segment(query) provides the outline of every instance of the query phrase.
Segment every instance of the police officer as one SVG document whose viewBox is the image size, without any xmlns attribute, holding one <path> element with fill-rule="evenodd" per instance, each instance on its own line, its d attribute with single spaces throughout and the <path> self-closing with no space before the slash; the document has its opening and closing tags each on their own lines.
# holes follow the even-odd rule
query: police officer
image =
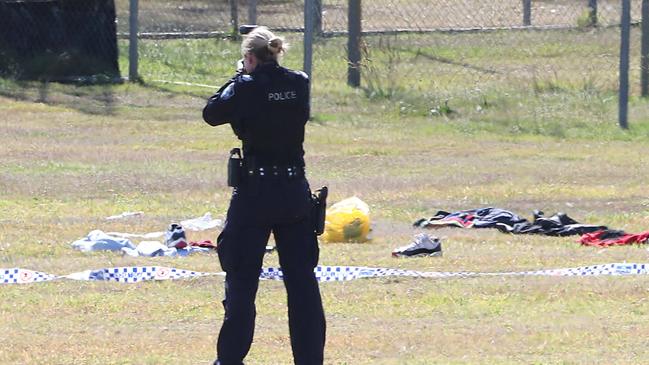
<svg viewBox="0 0 649 365">
<path fill-rule="evenodd" d="M 286 51 L 286 44 L 265 27 L 258 27 L 244 37 L 241 48 L 243 56 L 243 69 L 208 100 L 203 112 L 204 121 L 213 126 L 229 123 L 243 146 L 243 170 L 233 192 L 224 229 L 218 238 L 218 254 L 222 269 L 226 272 L 225 285 L 225 316 L 218 339 L 216 364 L 227 365 L 242 364 L 252 344 L 256 315 L 255 300 L 265 248 L 271 232 L 274 236 L 288 298 L 288 312 L 291 343 L 295 364 L 322 364 L 325 341 L 325 319 L 318 284 L 313 271 L 318 262 L 319 250 L 312 218 L 311 192 L 304 173 L 303 145 L 305 125 L 310 116 L 309 81 L 306 74 L 284 68 L 278 64 L 278 57 Z"/>
</svg>

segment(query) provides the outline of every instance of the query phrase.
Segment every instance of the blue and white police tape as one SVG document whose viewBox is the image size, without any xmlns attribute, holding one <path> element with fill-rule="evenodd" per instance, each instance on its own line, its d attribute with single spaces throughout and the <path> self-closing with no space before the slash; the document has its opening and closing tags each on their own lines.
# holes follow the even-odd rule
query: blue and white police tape
<svg viewBox="0 0 649 365">
<path fill-rule="evenodd" d="M 487 277 L 492 276 L 609 276 L 636 275 L 649 275 L 649 263 L 610 263 L 582 267 L 531 271 L 509 272 L 427 272 L 388 268 L 357 267 L 343 266 L 319 266 L 314 269 L 317 280 L 321 282 L 346 281 L 364 278 L 391 277 L 451 278 Z M 22 284 L 42 282 L 63 279 L 90 281 L 109 281 L 125 283 L 132 283 L 155 280 L 170 280 L 218 275 L 225 276 L 224 272 L 201 272 L 158 266 L 145 266 L 143 267 L 119 267 L 90 270 L 59 276 L 20 268 L 0 269 L 0 284 Z M 283 280 L 283 274 L 281 268 L 263 268 L 260 274 L 260 279 L 271 280 Z"/>
<path fill-rule="evenodd" d="M 94 270 L 90 270 L 69 274 L 62 277 L 67 279 L 91 281 L 112 281 L 126 283 L 131 283 L 154 280 L 169 280 L 198 277 L 223 274 L 219 273 L 213 273 L 199 272 L 187 270 L 157 266 L 146 266 L 144 267 L 125 267 L 107 268 Z"/>
<path fill-rule="evenodd" d="M 9 269 L 0 269 L 0 284 L 20 284 L 42 282 L 48 281 L 52 280 L 57 279 L 57 276 L 36 271 L 29 270 L 18 268 L 13 268 Z"/>
<path fill-rule="evenodd" d="M 0 269 L 0 284 L 20 284 L 50 281 L 60 279 L 66 279 L 88 281 L 110 281 L 126 283 L 131 283 L 154 280 L 170 280 L 215 275 L 224 275 L 224 273 L 209 273 L 158 266 L 146 266 L 144 267 L 119 267 L 90 270 L 59 276 L 19 268 L 5 269 Z"/>
</svg>

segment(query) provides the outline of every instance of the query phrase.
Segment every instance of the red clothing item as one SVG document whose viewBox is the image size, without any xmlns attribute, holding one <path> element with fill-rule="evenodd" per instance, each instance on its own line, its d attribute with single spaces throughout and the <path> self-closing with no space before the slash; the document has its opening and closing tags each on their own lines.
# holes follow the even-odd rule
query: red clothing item
<svg viewBox="0 0 649 365">
<path fill-rule="evenodd" d="M 645 244 L 649 238 L 649 230 L 638 234 L 626 234 L 628 233 L 611 234 L 611 231 L 603 230 L 594 232 L 582 235 L 579 242 L 583 245 L 605 247 L 627 245 L 636 243 L 639 244 Z"/>
<path fill-rule="evenodd" d="M 203 240 L 205 241 L 195 242 L 193 241 L 189 243 L 189 246 L 206 248 L 215 249 L 217 248 L 217 245 L 211 242 L 213 241 L 210 240 Z"/>
</svg>

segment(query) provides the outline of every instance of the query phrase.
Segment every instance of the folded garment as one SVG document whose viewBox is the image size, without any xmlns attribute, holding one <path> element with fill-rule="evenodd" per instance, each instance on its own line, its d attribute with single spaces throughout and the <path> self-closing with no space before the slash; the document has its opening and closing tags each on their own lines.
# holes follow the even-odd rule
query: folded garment
<svg viewBox="0 0 649 365">
<path fill-rule="evenodd" d="M 165 256 L 165 252 L 169 254 L 166 256 L 173 255 L 170 253 L 176 252 L 158 241 L 141 241 L 138 245 L 136 250 L 140 256 L 150 256 L 148 257 L 157 256 Z"/>
<path fill-rule="evenodd" d="M 103 250 L 119 251 L 123 248 L 134 249 L 136 247 L 129 239 L 117 237 L 107 234 L 100 230 L 93 230 L 85 237 L 71 243 L 72 247 L 83 252 L 87 252 Z"/>
</svg>

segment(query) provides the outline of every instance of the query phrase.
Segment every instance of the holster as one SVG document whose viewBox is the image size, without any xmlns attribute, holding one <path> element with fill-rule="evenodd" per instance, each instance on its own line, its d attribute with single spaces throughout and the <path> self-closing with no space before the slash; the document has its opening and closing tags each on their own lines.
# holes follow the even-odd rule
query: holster
<svg viewBox="0 0 649 365">
<path fill-rule="evenodd" d="M 326 202 L 328 194 L 328 187 L 324 186 L 313 193 L 312 192 L 313 210 L 314 230 L 317 235 L 323 234 L 325 229 L 326 209 Z"/>
<path fill-rule="evenodd" d="M 228 186 L 233 187 L 238 187 L 241 183 L 243 172 L 243 160 L 240 148 L 233 148 L 230 152 L 230 156 L 228 160 L 227 182 Z"/>
</svg>

